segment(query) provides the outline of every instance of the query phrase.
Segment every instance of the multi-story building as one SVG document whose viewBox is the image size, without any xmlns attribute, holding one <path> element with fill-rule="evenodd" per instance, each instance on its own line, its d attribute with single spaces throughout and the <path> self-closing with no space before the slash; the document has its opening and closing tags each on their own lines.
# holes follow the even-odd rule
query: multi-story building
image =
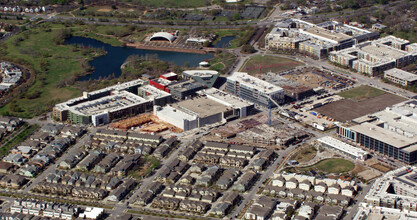
<svg viewBox="0 0 417 220">
<path fill-rule="evenodd" d="M 228 77 L 227 80 L 226 90 L 235 95 L 243 99 L 264 107 L 272 106 L 273 107 L 278 105 L 284 102 L 284 90 L 280 87 L 275 85 L 252 76 L 246 73 L 240 72 L 235 72 L 232 76 Z"/>
<path fill-rule="evenodd" d="M 209 88 L 213 87 L 213 86 L 217 80 L 220 75 L 220 73 L 216 71 L 212 70 L 188 70 L 183 72 L 182 77 L 188 79 L 192 79 L 201 84 L 205 86 L 203 87 Z"/>
<path fill-rule="evenodd" d="M 355 147 L 351 145 L 329 136 L 326 136 L 316 140 L 321 143 L 322 146 L 330 148 L 338 151 L 345 155 L 354 159 L 363 160 L 367 159 L 369 155 L 369 153 L 359 148 Z"/>
<path fill-rule="evenodd" d="M 381 177 L 376 180 L 372 186 L 368 193 L 365 197 L 365 203 L 371 207 L 377 208 L 378 207 L 383 207 L 396 209 L 410 211 L 417 211 L 417 186 L 416 188 L 417 180 L 417 167 L 403 167 L 396 170 L 391 171 L 385 174 Z"/>
<path fill-rule="evenodd" d="M 162 90 L 158 89 L 153 86 L 149 85 L 147 85 L 138 88 L 138 95 L 148 100 L 153 100 L 153 104 L 155 105 L 159 105 L 163 106 L 172 101 L 171 99 L 172 99 L 170 94 Z"/>
<path fill-rule="evenodd" d="M 384 73 L 384 78 L 395 83 L 400 84 L 404 86 L 409 86 L 415 84 L 417 81 L 417 75 L 406 71 L 400 70 L 402 69 L 392 68 L 394 69 L 386 70 Z"/>
<path fill-rule="evenodd" d="M 199 92 L 200 96 L 178 102 L 164 107 L 156 106 L 154 108 L 154 115 L 165 121 L 178 127 L 186 131 L 192 129 L 219 122 L 225 122 L 237 118 L 245 117 L 250 114 L 254 106 L 253 104 L 239 98 L 223 92 L 214 88 L 210 88 Z"/>
<path fill-rule="evenodd" d="M 339 50 L 351 47 L 355 44 L 363 41 L 378 38 L 379 34 L 334 21 L 325 22 L 317 25 L 297 19 L 286 19 L 288 20 L 281 21 L 277 23 L 275 28 L 265 37 L 265 48 L 271 50 L 275 49 L 294 50 L 311 55 L 318 58 L 326 57 L 330 51 Z"/>
<path fill-rule="evenodd" d="M 196 82 L 192 80 L 183 80 L 185 81 L 180 81 L 176 83 L 170 85 L 168 88 L 171 94 L 173 99 L 181 100 L 195 96 L 197 91 L 204 89 L 204 86 L 200 83 Z"/>
<path fill-rule="evenodd" d="M 417 120 L 415 116 L 417 115 L 417 101 L 407 101 L 402 103 L 397 104 L 382 111 L 355 119 L 351 123 L 345 124 L 338 124 L 337 129 L 337 134 L 341 137 L 358 144 L 370 150 L 403 162 L 409 164 L 417 162 Z"/>
<path fill-rule="evenodd" d="M 144 83 L 141 79 L 132 81 L 112 86 L 92 92 L 84 92 L 83 96 L 69 100 L 65 102 L 56 105 L 53 110 L 53 117 L 59 121 L 70 121 L 75 124 L 92 124 L 95 126 L 108 123 L 115 119 L 152 110 L 153 100 L 149 99 L 146 99 L 136 95 L 139 87 Z"/>
<path fill-rule="evenodd" d="M 211 89 L 202 90 L 198 92 L 200 95 L 205 96 L 209 99 L 216 101 L 225 105 L 233 108 L 233 115 L 239 117 L 245 117 L 249 115 L 254 107 L 254 104 L 250 102 L 244 100 L 236 96 L 231 95 L 215 88 L 209 88 Z"/>
<path fill-rule="evenodd" d="M 417 45 L 413 44 L 409 46 L 409 41 L 394 37 L 395 36 L 388 36 L 377 40 L 364 42 L 343 50 L 330 52 L 329 60 L 338 64 L 352 68 L 359 72 L 368 74 L 372 76 L 381 73 L 386 70 L 396 67 L 403 67 L 415 61 L 417 57 Z"/>
</svg>

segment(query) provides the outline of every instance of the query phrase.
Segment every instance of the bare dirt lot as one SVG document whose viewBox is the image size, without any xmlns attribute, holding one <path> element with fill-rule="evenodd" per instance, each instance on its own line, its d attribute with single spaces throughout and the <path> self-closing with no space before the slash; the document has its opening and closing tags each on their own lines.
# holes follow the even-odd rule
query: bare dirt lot
<svg viewBox="0 0 417 220">
<path fill-rule="evenodd" d="M 405 99 L 401 97 L 392 94 L 386 93 L 376 97 L 365 99 L 358 101 L 354 101 L 350 99 L 346 99 L 334 102 L 318 108 L 315 111 L 335 119 L 336 120 L 342 122 L 348 121 L 361 116 L 372 113 L 382 110 L 387 107 L 400 102 L 405 101 Z"/>
</svg>

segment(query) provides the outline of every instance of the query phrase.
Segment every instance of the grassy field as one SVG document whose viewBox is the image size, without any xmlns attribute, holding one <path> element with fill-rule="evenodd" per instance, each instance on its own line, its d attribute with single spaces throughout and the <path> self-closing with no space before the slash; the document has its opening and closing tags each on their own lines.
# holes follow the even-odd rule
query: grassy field
<svg viewBox="0 0 417 220">
<path fill-rule="evenodd" d="M 266 56 L 259 55 L 255 56 L 252 56 L 241 69 L 242 72 L 247 72 L 251 75 L 255 75 L 259 73 L 259 65 L 264 66 L 266 67 L 262 67 L 261 71 L 262 73 L 273 72 L 277 73 L 278 72 L 284 71 L 303 65 L 303 63 L 290 59 L 286 58 L 270 56 Z"/>
<path fill-rule="evenodd" d="M 342 92 L 337 95 L 339 95 L 345 98 L 349 98 L 357 101 L 365 99 L 370 98 L 376 97 L 386 93 L 386 92 L 383 91 L 369 86 L 364 85 L 349 90 L 347 91 Z"/>
<path fill-rule="evenodd" d="M 323 160 L 316 164 L 308 167 L 302 168 L 304 170 L 312 170 L 320 172 L 320 171 L 326 173 L 342 173 L 351 171 L 355 166 L 353 163 L 344 159 L 335 158 L 331 159 L 327 159 Z"/>
<path fill-rule="evenodd" d="M 317 152 L 317 151 L 314 147 L 310 146 L 308 146 L 304 148 L 296 153 L 291 159 L 292 160 L 297 160 L 297 162 L 302 163 L 307 162 L 314 158 Z"/>
<path fill-rule="evenodd" d="M 226 73 L 227 70 L 232 66 L 234 61 L 236 60 L 236 56 L 230 53 L 226 52 L 222 52 L 218 54 L 217 54 L 215 58 L 209 61 L 210 65 L 210 69 L 215 70 L 221 73 L 222 74 Z"/>
<path fill-rule="evenodd" d="M 62 25 L 54 25 L 43 28 L 35 28 L 21 33 L 12 37 L 3 43 L 4 51 L 6 55 L 4 57 L 11 60 L 15 60 L 19 59 L 31 64 L 36 73 L 34 82 L 27 90 L 25 94 L 15 94 L 18 96 L 10 103 L 0 108 L 0 114 L 6 115 L 8 114 L 28 118 L 38 115 L 48 110 L 57 103 L 80 95 L 81 91 L 67 83 L 68 79 L 85 74 L 85 70 L 82 65 L 88 60 L 93 58 L 97 54 L 89 49 L 77 48 L 72 45 L 55 45 L 53 41 L 55 36 L 66 27 Z M 72 27 L 75 32 L 78 27 Z"/>
</svg>

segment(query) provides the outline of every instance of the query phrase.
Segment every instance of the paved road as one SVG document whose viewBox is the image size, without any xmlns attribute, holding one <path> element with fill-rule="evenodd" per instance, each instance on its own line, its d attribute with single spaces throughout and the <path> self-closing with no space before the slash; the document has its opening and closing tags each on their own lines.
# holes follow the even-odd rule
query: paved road
<svg viewBox="0 0 417 220">
<path fill-rule="evenodd" d="M 360 204 L 364 199 L 366 195 L 370 189 L 373 183 L 367 185 L 363 185 L 362 183 L 362 190 L 359 195 L 355 198 L 356 202 L 355 204 L 347 209 L 347 215 L 343 218 L 347 220 L 352 220 L 356 214 L 358 210 L 358 208 Z"/>
<path fill-rule="evenodd" d="M 288 147 L 285 151 L 281 152 L 278 158 L 278 159 L 275 160 L 273 164 L 268 167 L 267 171 L 265 171 L 255 184 L 252 187 L 248 193 L 243 194 L 243 200 L 241 204 L 236 208 L 235 208 L 230 216 L 235 217 L 240 214 L 247 204 L 255 198 L 256 194 L 265 181 L 272 176 L 273 176 L 273 173 L 278 166 L 284 159 L 286 155 L 295 149 L 299 145 L 295 145 Z"/>
</svg>

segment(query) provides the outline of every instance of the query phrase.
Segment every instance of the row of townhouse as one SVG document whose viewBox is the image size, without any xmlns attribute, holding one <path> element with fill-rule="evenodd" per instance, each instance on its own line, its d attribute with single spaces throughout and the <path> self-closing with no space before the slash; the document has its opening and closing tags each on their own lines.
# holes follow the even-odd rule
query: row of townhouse
<svg viewBox="0 0 417 220">
<path fill-rule="evenodd" d="M 157 177 L 157 180 L 163 182 L 169 183 L 173 183 L 177 182 L 184 173 L 188 170 L 189 166 L 189 164 L 182 161 L 181 161 L 177 158 L 165 165 L 161 168 Z"/>
<path fill-rule="evenodd" d="M 201 148 L 202 147 L 202 143 L 197 140 L 196 139 L 191 145 L 186 147 L 184 150 L 179 153 L 178 158 L 179 159 L 182 161 L 186 162 L 192 160 L 195 155 Z"/>
<path fill-rule="evenodd" d="M 74 139 L 68 138 L 59 138 L 51 142 L 46 145 L 38 141 L 32 140 L 27 140 L 16 147 L 10 151 L 10 154 L 3 158 L 3 162 L 4 161 L 15 165 L 20 168 L 14 173 L 27 177 L 33 177 L 37 175 L 37 174 L 51 163 L 65 151 L 70 145 L 74 143 Z"/>
<path fill-rule="evenodd" d="M 55 218 L 71 220 L 78 216 L 80 209 L 76 206 L 71 204 L 67 204 L 51 202 L 47 202 L 36 200 L 31 200 L 21 199 L 19 200 L 15 200 L 10 208 L 10 213 L 13 214 L 18 213 L 27 215 L 31 215 L 44 217 L 49 218 Z"/>
<path fill-rule="evenodd" d="M 230 213 L 231 210 L 233 206 L 235 206 L 240 200 L 240 198 L 239 193 L 235 192 L 226 192 L 216 205 L 214 206 L 210 212 L 212 214 L 216 216 L 223 217 L 229 213 Z"/>
<path fill-rule="evenodd" d="M 32 191 L 49 195 L 68 196 L 72 196 L 73 197 L 91 199 L 96 200 L 100 200 L 104 198 L 108 195 L 108 191 L 104 189 L 96 188 L 90 188 L 78 186 L 64 185 L 52 183 L 43 183 L 35 186 L 32 190 Z"/>
<path fill-rule="evenodd" d="M 111 153 L 107 155 L 104 154 L 99 151 L 93 151 L 82 160 L 76 159 L 70 161 L 74 163 L 68 164 L 66 159 L 60 163 L 60 168 L 69 168 L 74 167 L 80 171 L 89 171 L 100 174 L 107 174 L 121 176 L 126 176 L 130 170 L 132 170 L 139 162 L 141 156 L 136 154 L 132 155 L 127 155 L 123 156 L 123 157 L 115 153 Z M 68 159 L 74 158 L 75 155 L 70 155 Z M 76 165 L 74 164 L 78 161 L 79 163 Z"/>
<path fill-rule="evenodd" d="M 356 182 L 352 181 L 348 181 L 329 179 L 317 179 L 317 178 L 305 175 L 300 175 L 292 173 L 283 173 L 281 174 L 275 174 L 274 178 L 271 182 L 271 186 L 282 187 L 288 189 L 298 189 L 306 191 L 314 190 L 315 192 L 331 194 L 336 194 L 334 195 L 340 194 L 346 196 L 353 197 L 356 191 L 357 191 L 357 187 Z"/>
<path fill-rule="evenodd" d="M 161 193 L 161 196 L 169 198 L 187 199 L 190 200 L 195 201 L 199 201 L 209 203 L 216 201 L 219 195 L 218 191 L 214 189 L 201 187 L 191 186 L 178 184 L 176 185 L 171 185 L 167 186 L 165 190 Z"/>
<path fill-rule="evenodd" d="M 147 190 L 143 191 L 139 194 L 137 201 L 136 199 L 136 204 L 144 206 L 152 202 L 153 199 L 163 190 L 164 186 L 163 184 L 159 182 L 156 182 L 150 186 Z"/>
<path fill-rule="evenodd" d="M 24 124 L 22 119 L 20 119 L 9 117 L 0 117 L 0 140 L 1 140 L 8 135 Z"/>
<path fill-rule="evenodd" d="M 115 188 L 122 182 L 120 178 L 116 176 L 104 175 L 99 175 L 83 173 L 70 171 L 69 172 L 56 170 L 50 174 L 46 177 L 45 182 L 73 186 L 82 186 L 90 188 L 99 188 L 106 189 L 110 190 Z"/>
<path fill-rule="evenodd" d="M 352 199 L 351 197 L 339 194 L 326 194 L 321 192 L 313 191 L 306 191 L 299 189 L 290 189 L 283 187 L 278 187 L 269 185 L 264 188 L 263 193 L 267 195 L 283 198 L 296 199 L 300 200 L 313 201 L 324 203 L 334 204 L 343 206 L 347 206 L 351 203 Z"/>
</svg>

